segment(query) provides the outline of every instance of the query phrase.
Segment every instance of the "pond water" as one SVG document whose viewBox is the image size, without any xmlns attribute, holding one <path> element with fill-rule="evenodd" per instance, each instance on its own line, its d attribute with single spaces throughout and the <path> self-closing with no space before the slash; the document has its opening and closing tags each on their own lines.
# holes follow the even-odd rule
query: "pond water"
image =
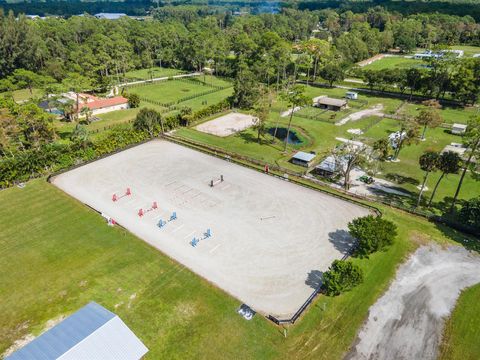
<svg viewBox="0 0 480 360">
<path fill-rule="evenodd" d="M 285 140 L 287 133 L 287 128 L 282 127 L 278 127 L 276 133 L 275 132 L 276 127 L 273 127 L 268 129 L 268 133 L 282 141 L 286 141 Z M 302 140 L 299 138 L 294 130 L 290 129 L 290 130 L 287 142 L 289 144 L 296 145 L 302 143 Z"/>
</svg>

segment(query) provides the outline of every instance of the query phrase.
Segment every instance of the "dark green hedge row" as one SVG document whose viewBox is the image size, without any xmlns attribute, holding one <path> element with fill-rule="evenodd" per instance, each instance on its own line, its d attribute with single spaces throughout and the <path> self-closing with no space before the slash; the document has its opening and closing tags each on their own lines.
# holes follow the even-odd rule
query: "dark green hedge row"
<svg viewBox="0 0 480 360">
<path fill-rule="evenodd" d="M 194 122 L 213 115 L 224 111 L 231 108 L 231 104 L 229 99 L 226 99 L 218 103 L 210 105 L 200 110 L 193 113 L 192 115 L 191 122 Z"/>
<path fill-rule="evenodd" d="M 124 148 L 128 146 L 142 141 L 148 139 L 148 134 L 134 130 L 129 126 L 121 125 L 107 132 L 92 143 L 72 143 L 68 144 L 56 143 L 45 145 L 37 149 L 28 150 L 17 154 L 13 157 L 6 157 L 0 160 L 0 188 L 5 188 L 20 182 L 26 181 L 33 178 L 50 174 L 82 163 L 86 161 L 93 160 L 102 156 Z"/>
</svg>

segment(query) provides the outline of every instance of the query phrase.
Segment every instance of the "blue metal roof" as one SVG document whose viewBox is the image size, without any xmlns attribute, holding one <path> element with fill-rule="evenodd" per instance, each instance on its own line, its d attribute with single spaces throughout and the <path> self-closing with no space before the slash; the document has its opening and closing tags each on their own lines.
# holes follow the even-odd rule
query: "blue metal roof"
<svg viewBox="0 0 480 360">
<path fill-rule="evenodd" d="M 294 159 L 303 161 L 308 162 L 309 162 L 315 158 L 315 154 L 307 153 L 303 152 L 299 151 L 301 152 L 297 152 L 293 157 Z"/>
<path fill-rule="evenodd" d="M 133 343 L 138 342 L 141 346 L 145 350 L 142 355 L 148 351 L 145 347 L 116 315 L 94 302 L 91 302 L 37 338 L 25 346 L 6 358 L 6 360 L 50 360 L 57 359 L 74 348 L 81 342 L 84 347 L 91 346 L 87 349 L 81 349 L 81 351 L 91 354 L 90 359 L 96 354 L 102 353 L 101 342 L 97 341 L 95 349 L 91 347 L 92 341 L 83 341 L 109 322 L 115 324 L 115 328 L 109 327 L 103 328 L 109 330 L 114 336 L 120 332 L 124 335 L 123 339 L 115 338 L 119 349 L 123 342 L 128 343 L 132 343 L 132 339 L 127 339 L 133 337 Z M 108 335 L 99 331 L 98 335 L 105 344 L 109 343 Z M 119 327 L 125 327 L 128 331 L 122 331 Z M 112 318 L 117 321 L 111 322 Z"/>
</svg>

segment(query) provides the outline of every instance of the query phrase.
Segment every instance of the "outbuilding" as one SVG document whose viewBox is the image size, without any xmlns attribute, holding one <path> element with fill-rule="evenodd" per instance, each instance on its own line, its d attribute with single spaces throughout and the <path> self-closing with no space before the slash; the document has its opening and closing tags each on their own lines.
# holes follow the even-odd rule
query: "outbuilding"
<svg viewBox="0 0 480 360">
<path fill-rule="evenodd" d="M 337 111 L 344 109 L 347 105 L 347 101 L 344 99 L 338 99 L 332 98 L 325 96 L 322 97 L 314 98 L 314 102 L 313 106 L 328 110 Z"/>
<path fill-rule="evenodd" d="M 20 349 L 5 358 L 7 360 L 72 360 L 85 359 L 94 360 L 98 359 L 107 360 L 139 360 L 149 351 L 146 347 L 125 324 L 117 315 L 94 302 L 91 302 L 67 318 Z"/>
<path fill-rule="evenodd" d="M 315 158 L 315 154 L 311 153 L 307 153 L 299 151 L 292 157 L 291 162 L 294 164 L 306 167 L 309 167 L 314 159 Z"/>
<path fill-rule="evenodd" d="M 314 173 L 323 177 L 331 177 L 335 175 L 337 171 L 337 163 L 335 157 L 331 155 L 326 158 L 319 164 L 315 167 L 313 171 Z"/>
<path fill-rule="evenodd" d="M 358 99 L 358 93 L 356 92 L 355 92 L 350 91 L 346 92 L 345 96 L 347 99 L 356 100 Z"/>
<path fill-rule="evenodd" d="M 454 123 L 451 130 L 452 134 L 461 135 L 462 135 L 466 132 L 467 126 L 468 125 L 462 124 Z"/>
</svg>

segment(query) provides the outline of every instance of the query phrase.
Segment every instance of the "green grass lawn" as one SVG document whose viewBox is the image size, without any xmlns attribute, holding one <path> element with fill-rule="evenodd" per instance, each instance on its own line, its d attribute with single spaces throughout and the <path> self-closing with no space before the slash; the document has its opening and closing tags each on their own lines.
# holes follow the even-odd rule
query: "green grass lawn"
<svg viewBox="0 0 480 360">
<path fill-rule="evenodd" d="M 394 114 L 403 101 L 394 98 L 380 97 L 367 93 L 363 93 L 359 92 L 358 100 L 350 100 L 349 102 L 357 111 L 366 108 L 368 108 L 380 103 L 384 105 L 384 112 Z M 345 93 L 350 90 L 339 88 L 327 88 L 308 86 L 307 85 L 305 93 L 307 96 L 313 98 L 321 95 L 325 95 L 336 98 L 345 98 Z M 281 101 L 277 101 L 277 107 L 287 108 L 287 104 Z"/>
<path fill-rule="evenodd" d="M 156 78 L 167 77 L 176 75 L 184 73 L 184 71 L 178 69 L 154 67 L 149 69 L 143 69 L 130 71 L 125 74 L 125 77 L 129 80 L 148 80 L 152 78 Z"/>
<path fill-rule="evenodd" d="M 444 123 L 448 123 L 450 124 L 457 123 L 461 123 L 466 124 L 470 118 L 480 113 L 480 109 L 477 107 L 461 107 L 443 106 L 439 111 Z M 406 113 L 411 116 L 416 116 L 421 110 L 426 108 L 426 106 L 422 104 L 412 103 L 406 103 L 403 108 Z"/>
<path fill-rule="evenodd" d="M 129 92 L 138 94 L 141 97 L 147 100 L 157 102 L 164 104 L 178 101 L 187 97 L 207 92 L 212 90 L 212 87 L 208 86 L 201 82 L 204 78 L 202 77 L 192 81 L 186 81 L 176 80 L 160 82 L 146 85 L 128 88 Z M 212 77 L 207 77 L 206 84 L 211 84 L 219 86 L 230 84 L 223 80 Z"/>
<path fill-rule="evenodd" d="M 16 90 L 12 92 L 11 93 L 15 102 L 23 102 L 29 100 L 33 98 L 39 98 L 43 96 L 43 90 L 35 88 L 33 88 L 31 94 L 29 89 L 26 89 Z M 8 93 L 0 93 L 0 97 L 4 96 Z"/>
<path fill-rule="evenodd" d="M 423 61 L 410 58 L 407 58 L 403 56 L 387 56 L 361 68 L 364 69 L 373 70 L 394 69 L 399 68 L 397 69 L 402 69 L 421 66 L 423 63 Z"/>
<path fill-rule="evenodd" d="M 455 50 L 463 50 L 464 52 L 464 56 L 467 57 L 471 57 L 472 55 L 480 53 L 480 47 L 478 46 L 458 45 L 453 45 L 455 46 L 450 46 L 450 49 Z"/>
<path fill-rule="evenodd" d="M 426 221 L 397 211 L 385 210 L 385 216 L 399 225 L 399 235 L 396 243 L 387 251 L 376 254 L 367 259 L 354 259 L 365 271 L 365 282 L 350 292 L 335 298 L 319 297 L 295 326 L 290 327 L 287 338 L 283 338 L 283 331 L 259 315 L 249 322 L 241 318 L 236 312 L 239 302 L 121 228 L 109 228 L 99 215 L 43 180 L 29 181 L 24 189 L 12 188 L 0 192 L 0 245 L 2 260 L 0 264 L 0 353 L 28 333 L 40 334 L 48 321 L 73 312 L 92 300 L 97 302 L 118 314 L 150 350 L 145 359 L 182 359 L 187 358 L 212 359 L 340 359 L 352 343 L 359 328 L 368 314 L 368 309 L 385 290 L 394 275 L 396 267 L 419 243 L 432 239 L 442 244 L 451 243 L 461 236 L 445 231 Z M 477 321 L 473 330 L 479 331 Z"/>
<path fill-rule="evenodd" d="M 480 356 L 480 342 L 478 337 L 479 331 L 478 327 L 480 323 L 480 284 L 479 284 L 463 291 L 452 314 L 445 327 L 444 337 L 440 353 L 439 360 L 477 360 Z"/>
<path fill-rule="evenodd" d="M 382 164 L 381 174 L 378 176 L 391 180 L 396 179 L 401 187 L 415 194 L 419 193 L 417 187 L 423 179 L 424 172 L 419 169 L 418 160 L 422 153 L 428 150 L 435 151 L 440 151 L 447 145 L 453 142 L 461 142 L 461 137 L 447 133 L 445 129 L 437 128 L 435 129 L 427 129 L 425 141 L 420 141 L 416 144 L 405 147 L 401 150 L 399 157 L 400 162 L 386 162 Z M 372 127 L 362 136 L 365 142 L 371 144 L 377 139 L 386 137 L 393 132 L 398 131 L 400 127 L 398 121 L 391 119 L 384 119 Z M 436 198 L 437 203 L 445 199 L 453 197 L 457 185 L 459 180 L 459 175 L 452 174 L 445 177 L 437 191 Z M 465 178 L 459 198 L 468 199 L 478 194 L 478 182 L 474 181 L 468 174 Z M 427 181 L 428 190 L 425 191 L 425 197 L 429 198 L 434 186 L 440 175 L 440 172 L 433 172 L 429 177 Z"/>
</svg>

